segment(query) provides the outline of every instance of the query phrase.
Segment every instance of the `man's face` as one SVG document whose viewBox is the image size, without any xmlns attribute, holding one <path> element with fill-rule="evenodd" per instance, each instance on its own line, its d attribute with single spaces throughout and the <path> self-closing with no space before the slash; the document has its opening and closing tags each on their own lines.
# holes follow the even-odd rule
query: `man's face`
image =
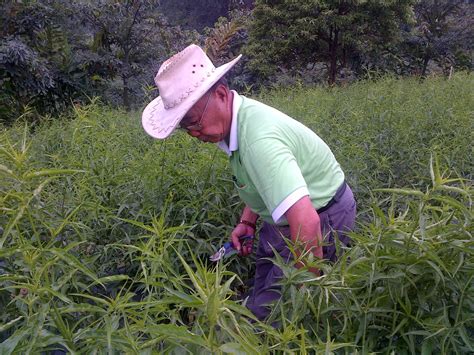
<svg viewBox="0 0 474 355">
<path fill-rule="evenodd" d="M 230 133 L 231 111 L 229 104 L 231 100 L 229 101 L 231 93 L 222 86 L 218 86 L 215 90 L 207 93 L 202 97 L 196 103 L 186 114 L 180 123 L 180 127 L 186 130 L 188 134 L 204 142 L 209 142 L 216 143 L 222 140 Z"/>
</svg>

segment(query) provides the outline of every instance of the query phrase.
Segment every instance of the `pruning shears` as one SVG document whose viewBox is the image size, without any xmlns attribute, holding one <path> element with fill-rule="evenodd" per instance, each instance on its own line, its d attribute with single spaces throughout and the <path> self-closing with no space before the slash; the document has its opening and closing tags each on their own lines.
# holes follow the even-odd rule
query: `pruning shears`
<svg viewBox="0 0 474 355">
<path fill-rule="evenodd" d="M 224 244 L 216 253 L 211 256 L 210 255 L 210 260 L 214 262 L 216 262 L 224 258 L 226 258 L 237 253 L 237 250 L 233 247 L 233 243 L 229 241 Z M 247 235 L 249 236 L 243 236 L 239 238 L 241 242 L 242 241 L 244 246 L 248 241 L 253 239 L 255 237 L 251 235 Z"/>
</svg>

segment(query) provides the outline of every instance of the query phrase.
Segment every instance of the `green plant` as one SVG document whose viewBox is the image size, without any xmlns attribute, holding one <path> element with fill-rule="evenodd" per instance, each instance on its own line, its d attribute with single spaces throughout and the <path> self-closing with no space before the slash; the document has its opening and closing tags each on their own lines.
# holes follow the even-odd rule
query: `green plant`
<svg viewBox="0 0 474 355">
<path fill-rule="evenodd" d="M 0 348 L 2 353 L 37 353 L 60 349 L 73 353 L 342 353 L 464 353 L 473 352 L 473 218 L 472 149 L 466 135 L 472 125 L 472 105 L 467 88 L 473 83 L 469 75 L 456 74 L 450 81 L 435 78 L 424 81 L 386 77 L 374 82 L 360 82 L 346 88 L 286 88 L 263 94 L 261 98 L 306 123 L 330 144 L 358 199 L 358 227 L 351 235 L 354 244 L 345 250 L 337 263 L 312 260 L 309 254 L 299 256 L 308 266 L 299 270 L 276 259 L 286 276 L 281 280 L 283 298 L 273 305 L 269 322 L 256 322 L 237 295 L 253 276 L 252 258 L 241 259 L 235 256 L 219 264 L 211 264 L 208 258 L 229 236 L 241 208 L 224 156 L 212 145 L 201 144 L 180 133 L 165 141 L 152 141 L 141 129 L 139 115 L 113 110 L 96 101 L 87 106 L 75 105 L 73 113 L 58 121 L 45 121 L 33 128 L 20 123 L 0 132 Z M 324 273 L 318 277 L 307 271 L 309 267 L 319 267 Z"/>
</svg>

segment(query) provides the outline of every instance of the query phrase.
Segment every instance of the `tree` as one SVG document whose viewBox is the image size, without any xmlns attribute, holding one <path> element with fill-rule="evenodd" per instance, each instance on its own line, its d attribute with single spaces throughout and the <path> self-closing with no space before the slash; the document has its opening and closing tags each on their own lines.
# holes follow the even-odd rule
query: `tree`
<svg viewBox="0 0 474 355">
<path fill-rule="evenodd" d="M 422 76 L 426 76 L 428 65 L 431 61 L 435 61 L 442 67 L 453 67 L 456 63 L 456 54 L 460 52 L 467 52 L 472 51 L 472 39 L 474 36 L 474 5 L 464 0 L 421 0 L 415 6 L 416 25 L 409 30 L 405 44 L 405 49 L 411 57 L 410 63 L 416 63 L 420 69 L 419 72 Z"/>
<path fill-rule="evenodd" d="M 146 73 L 148 77 L 152 71 L 149 65 L 152 59 L 160 60 L 175 51 L 176 46 L 182 47 L 182 41 L 186 39 L 180 29 L 169 25 L 163 16 L 157 10 L 160 0 L 124 0 L 118 1 L 103 0 L 84 4 L 82 14 L 85 22 L 91 26 L 94 39 L 92 46 L 99 56 L 110 58 L 109 67 L 121 80 L 121 95 L 123 105 L 127 110 L 131 109 L 133 88 L 141 74 Z"/>
<path fill-rule="evenodd" d="M 66 1 L 57 0 L 43 1 L 5 1 L 0 4 L 0 72 L 0 120 L 7 122 L 14 120 L 27 107 L 40 114 L 55 113 L 60 111 L 74 99 L 83 95 L 88 86 L 83 75 L 81 65 L 74 57 L 76 52 L 69 28 Z"/>
<path fill-rule="evenodd" d="M 347 66 L 349 58 L 355 53 L 369 49 L 374 46 L 389 45 L 398 39 L 400 22 L 409 21 L 413 0 L 385 1 L 345 0 L 306 0 L 302 1 L 284 0 L 256 0 L 253 14 L 254 20 L 250 30 L 250 38 L 247 51 L 252 58 L 250 65 L 252 70 L 260 77 L 265 77 L 275 72 L 278 65 L 287 70 L 294 68 L 301 68 L 317 62 L 325 62 L 328 69 L 328 83 L 334 84 L 339 69 Z"/>
<path fill-rule="evenodd" d="M 38 53 L 21 41 L 21 39 L 10 38 L 0 41 L 0 82 L 2 89 L 0 97 L 0 121 L 9 122 L 15 119 L 28 105 L 34 106 L 35 99 L 45 94 L 50 90 L 54 88 L 54 77 L 46 62 L 38 56 Z"/>
<path fill-rule="evenodd" d="M 61 113 L 73 102 L 82 101 L 94 96 L 99 96 L 113 104 L 120 103 L 129 110 L 136 103 L 141 104 L 147 84 L 151 82 L 160 62 L 196 37 L 192 31 L 182 31 L 178 26 L 171 26 L 157 10 L 159 0 L 102 0 L 98 1 L 78 0 L 49 0 L 27 1 L 7 0 L 0 3 L 0 120 L 7 122 L 13 121 L 27 108 L 40 115 Z M 121 97 L 116 98 L 118 91 Z"/>
<path fill-rule="evenodd" d="M 203 30 L 206 27 L 212 27 L 214 23 L 219 17 L 226 16 L 231 0 L 182 0 L 178 1 L 174 0 L 160 0 L 160 9 L 171 22 L 189 29 L 195 29 L 199 31 Z"/>
</svg>

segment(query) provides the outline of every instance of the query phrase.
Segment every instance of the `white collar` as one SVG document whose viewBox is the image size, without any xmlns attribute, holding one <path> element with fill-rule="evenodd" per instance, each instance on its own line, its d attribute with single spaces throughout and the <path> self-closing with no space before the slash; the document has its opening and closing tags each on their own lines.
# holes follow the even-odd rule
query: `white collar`
<svg viewBox="0 0 474 355">
<path fill-rule="evenodd" d="M 226 141 L 222 140 L 217 143 L 220 149 L 221 149 L 229 156 L 231 156 L 233 151 L 238 150 L 238 126 L 237 122 L 238 112 L 242 103 L 242 99 L 235 90 L 230 90 L 233 94 L 232 113 L 232 117 L 230 133 L 229 138 L 229 145 L 227 145 Z"/>
</svg>

